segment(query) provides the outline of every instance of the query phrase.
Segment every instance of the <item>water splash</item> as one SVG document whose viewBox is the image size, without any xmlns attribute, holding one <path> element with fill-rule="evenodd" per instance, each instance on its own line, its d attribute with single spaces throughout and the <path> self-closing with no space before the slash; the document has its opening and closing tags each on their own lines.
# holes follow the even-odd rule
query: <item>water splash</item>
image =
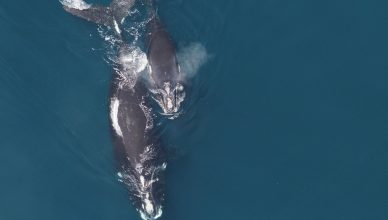
<svg viewBox="0 0 388 220">
<path fill-rule="evenodd" d="M 116 70 L 121 79 L 120 82 L 120 86 L 127 86 L 130 88 L 134 87 L 140 74 L 147 68 L 148 62 L 147 56 L 139 47 L 135 46 L 131 46 L 125 45 L 127 46 L 122 47 L 116 60 L 115 61 L 116 66 L 117 66 Z"/>
<path fill-rule="evenodd" d="M 133 88 L 138 80 L 139 76 L 146 72 L 146 68 L 148 65 L 148 61 L 146 53 L 140 48 L 142 36 L 144 35 L 149 18 L 146 19 L 139 16 L 140 12 L 136 7 L 128 13 L 131 15 L 129 24 L 126 23 L 123 33 L 127 36 L 126 42 L 123 42 L 111 28 L 103 26 L 98 26 L 98 32 L 101 38 L 106 42 L 105 46 L 107 59 L 104 60 L 114 68 L 120 79 L 119 87 Z"/>
</svg>

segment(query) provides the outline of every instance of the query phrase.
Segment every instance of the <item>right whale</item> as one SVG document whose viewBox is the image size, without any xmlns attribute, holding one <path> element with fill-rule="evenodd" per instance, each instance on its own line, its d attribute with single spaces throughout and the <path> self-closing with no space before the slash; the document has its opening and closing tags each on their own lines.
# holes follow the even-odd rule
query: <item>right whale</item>
<svg viewBox="0 0 388 220">
<path fill-rule="evenodd" d="M 176 50 L 173 42 L 169 34 L 155 14 L 149 24 L 148 45 L 147 54 L 152 80 L 153 89 L 151 89 L 157 102 L 163 110 L 163 114 L 173 119 L 179 115 L 181 104 L 185 97 L 184 86 L 184 79 L 180 70 L 180 67 L 177 61 L 176 54 Z"/>
<path fill-rule="evenodd" d="M 165 151 L 161 145 L 161 141 L 157 130 L 154 126 L 151 109 L 152 105 L 152 100 L 156 100 L 165 115 L 169 118 L 174 118 L 179 115 L 181 103 L 185 96 L 183 81 L 177 61 L 175 47 L 171 38 L 158 17 L 152 1 L 148 1 L 151 17 L 148 23 L 147 48 L 147 55 L 150 77 L 146 82 L 140 79 L 128 84 L 122 76 L 132 74 L 133 69 L 129 68 L 123 63 L 119 62 L 114 72 L 110 95 L 110 119 L 116 155 L 119 166 L 118 179 L 127 186 L 131 194 L 130 198 L 144 220 L 158 219 L 162 214 L 163 201 L 165 196 L 164 181 L 167 162 Z M 65 3 L 73 0 L 63 0 L 64 9 L 72 14 L 98 24 L 108 26 L 114 30 L 118 40 L 118 57 L 125 57 L 132 48 L 125 41 L 121 26 L 129 13 L 129 9 L 135 4 L 134 0 L 115 0 L 107 7 L 86 4 L 83 0 L 77 9 Z"/>
<path fill-rule="evenodd" d="M 111 90 L 110 117 L 112 128 L 112 134 L 115 147 L 116 158 L 118 162 L 119 168 L 118 174 L 119 180 L 125 184 L 130 192 L 130 199 L 142 218 L 146 220 L 157 219 L 162 215 L 162 210 L 165 194 L 165 171 L 167 164 L 167 160 L 165 150 L 161 145 L 161 141 L 158 135 L 154 129 L 151 113 L 147 101 L 147 88 L 141 83 L 137 83 L 133 88 L 123 87 L 120 86 L 120 78 L 116 75 L 113 81 Z"/>
</svg>

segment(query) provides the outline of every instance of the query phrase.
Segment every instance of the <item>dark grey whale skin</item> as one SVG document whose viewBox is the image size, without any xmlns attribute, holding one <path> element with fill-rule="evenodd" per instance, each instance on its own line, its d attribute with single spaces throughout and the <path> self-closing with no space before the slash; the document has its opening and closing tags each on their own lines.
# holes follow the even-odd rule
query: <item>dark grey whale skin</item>
<svg viewBox="0 0 388 220">
<path fill-rule="evenodd" d="M 118 115 L 118 123 L 122 133 L 122 138 L 117 134 L 112 127 L 112 134 L 114 137 L 117 148 L 117 159 L 124 164 L 128 161 L 127 158 L 128 158 L 135 163 L 139 160 L 139 155 L 144 152 L 145 148 L 150 141 L 148 136 L 145 135 L 146 125 L 146 117 L 139 104 L 142 102 L 142 97 L 147 95 L 147 90 L 139 83 L 132 89 L 124 87 L 122 88 L 119 87 L 120 78 L 116 75 L 112 81 L 110 95 L 110 99 L 116 98 L 119 102 Z M 128 166 L 135 166 L 135 164 L 126 164 Z"/>
<path fill-rule="evenodd" d="M 171 119 L 175 118 L 181 114 L 181 103 L 184 99 L 186 93 L 185 92 L 187 84 L 182 76 L 176 55 L 176 47 L 169 33 L 161 22 L 155 12 L 148 24 L 147 45 L 147 56 L 150 68 L 151 83 L 149 86 L 163 112 L 161 113 Z"/>
<path fill-rule="evenodd" d="M 156 215 L 156 208 L 163 206 L 165 194 L 165 171 L 157 169 L 167 162 L 167 158 L 164 149 L 161 145 L 160 137 L 154 129 L 146 130 L 147 119 L 143 110 L 140 105 L 147 97 L 147 89 L 142 82 L 138 82 L 133 89 L 127 88 L 120 88 L 119 83 L 121 82 L 117 74 L 112 81 L 110 94 L 111 100 L 116 99 L 120 103 L 117 114 L 118 121 L 121 131 L 120 137 L 111 125 L 111 131 L 115 148 L 115 154 L 119 173 L 130 175 L 135 179 L 137 183 L 141 183 L 140 176 L 143 176 L 146 182 L 156 178 L 158 181 L 152 183 L 152 186 L 148 189 L 150 193 L 150 201 L 155 209 L 155 213 L 149 213 L 149 219 Z M 139 192 L 130 183 L 123 181 L 127 186 L 130 192 L 130 197 L 134 205 L 137 210 L 142 210 L 144 202 L 141 197 L 137 196 Z M 147 146 L 152 146 L 152 154 L 147 156 L 148 159 L 144 160 L 144 154 Z M 138 172 L 135 167 L 140 165 L 147 171 Z M 110 124 L 112 125 L 112 120 Z"/>
<path fill-rule="evenodd" d="M 155 15 L 152 20 L 149 22 L 148 27 L 149 32 L 148 37 L 147 55 L 150 65 L 152 69 L 152 76 L 157 87 L 162 88 L 164 83 L 169 81 L 172 85 L 174 88 L 179 81 L 181 77 L 176 56 L 176 48 L 172 39 L 170 35 L 161 22 Z"/>
</svg>

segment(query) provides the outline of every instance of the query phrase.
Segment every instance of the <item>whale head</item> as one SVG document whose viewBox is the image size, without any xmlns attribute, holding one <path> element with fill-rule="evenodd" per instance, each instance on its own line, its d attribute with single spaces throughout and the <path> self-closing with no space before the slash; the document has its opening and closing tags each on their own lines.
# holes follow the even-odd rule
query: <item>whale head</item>
<svg viewBox="0 0 388 220">
<path fill-rule="evenodd" d="M 139 200 L 137 211 L 141 214 L 140 215 L 143 220 L 153 220 L 157 219 L 162 216 L 162 204 L 164 200 L 163 185 L 164 181 L 160 179 L 163 178 L 161 171 L 163 171 L 166 167 L 165 162 L 164 164 L 151 172 L 152 174 L 148 176 L 140 176 L 139 191 L 138 190 Z"/>
<path fill-rule="evenodd" d="M 142 219 L 145 220 L 153 220 L 157 219 L 162 216 L 162 209 L 161 205 L 157 205 L 159 204 L 151 198 L 148 198 L 150 197 L 142 199 L 142 201 L 141 208 L 138 210 Z"/>
<path fill-rule="evenodd" d="M 155 159 L 153 157 L 156 152 L 147 150 L 142 155 L 141 160 L 142 162 L 137 164 L 135 167 L 122 170 L 118 173 L 119 181 L 126 185 L 130 192 L 130 199 L 143 220 L 154 220 L 160 218 L 162 215 L 162 211 L 165 194 L 164 192 L 165 188 L 165 179 L 164 170 L 166 169 L 167 163 L 166 162 L 160 163 L 154 163 Z"/>
<path fill-rule="evenodd" d="M 159 88 L 152 90 L 154 100 L 158 103 L 161 108 L 163 112 L 160 114 L 168 116 L 168 118 L 173 119 L 180 115 L 181 109 L 181 104 L 184 100 L 185 96 L 184 86 L 181 83 L 165 82 Z"/>
<path fill-rule="evenodd" d="M 164 184 L 162 173 L 159 172 L 166 168 L 164 163 L 161 167 L 157 168 L 159 170 L 151 171 L 154 173 L 149 176 L 141 175 L 140 178 L 136 177 L 133 173 L 123 172 L 118 172 L 119 181 L 124 183 L 127 186 L 131 193 L 131 199 L 136 208 L 140 215 L 143 220 L 153 220 L 157 219 L 162 216 L 162 204 L 164 200 Z"/>
</svg>

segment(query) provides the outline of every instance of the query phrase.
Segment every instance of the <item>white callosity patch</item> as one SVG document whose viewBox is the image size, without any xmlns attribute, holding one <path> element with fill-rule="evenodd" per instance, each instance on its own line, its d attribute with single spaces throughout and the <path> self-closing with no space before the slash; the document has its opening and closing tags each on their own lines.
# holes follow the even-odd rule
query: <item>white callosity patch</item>
<svg viewBox="0 0 388 220">
<path fill-rule="evenodd" d="M 209 58 L 209 56 L 206 49 L 202 44 L 198 43 L 192 43 L 187 46 L 183 48 L 178 52 L 177 57 L 178 61 L 179 61 L 182 74 L 186 77 L 193 77 L 198 71 L 200 67 L 206 63 Z"/>
<path fill-rule="evenodd" d="M 91 7 L 91 4 L 89 4 L 82 0 L 60 0 L 60 1 L 63 5 L 68 7 L 71 8 L 82 10 L 83 10 L 87 9 Z"/>
<path fill-rule="evenodd" d="M 152 214 L 154 211 L 154 207 L 149 199 L 148 200 L 149 194 L 146 195 L 147 197 L 144 202 L 145 204 L 145 209 L 148 214 Z"/>
<path fill-rule="evenodd" d="M 186 95 L 184 91 L 184 86 L 178 83 L 174 88 L 170 82 L 165 82 L 163 88 L 161 89 L 155 89 L 151 90 L 154 99 L 159 105 L 162 109 L 164 111 L 160 114 L 168 116 L 169 119 L 174 119 L 178 117 L 181 113 L 180 111 L 181 107 L 181 103 L 183 102 Z"/>
<path fill-rule="evenodd" d="M 120 106 L 119 100 L 115 97 L 114 96 L 111 100 L 110 109 L 110 114 L 112 125 L 115 131 L 118 136 L 122 137 L 122 132 L 120 126 L 118 122 L 118 114 L 119 104 Z"/>
</svg>

